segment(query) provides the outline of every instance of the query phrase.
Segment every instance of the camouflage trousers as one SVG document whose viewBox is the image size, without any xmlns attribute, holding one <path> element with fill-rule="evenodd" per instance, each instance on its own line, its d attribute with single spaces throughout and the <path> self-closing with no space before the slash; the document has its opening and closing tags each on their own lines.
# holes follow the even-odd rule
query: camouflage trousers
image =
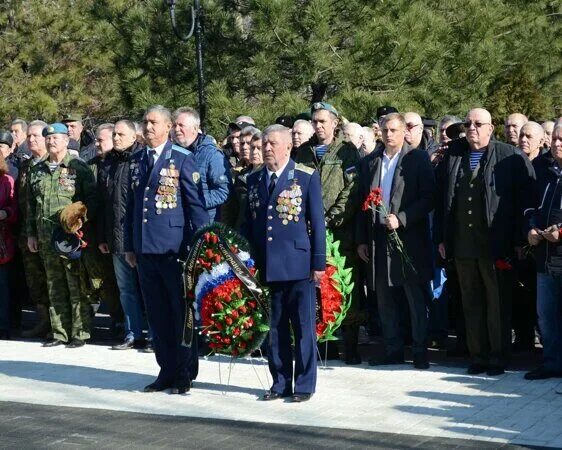
<svg viewBox="0 0 562 450">
<path fill-rule="evenodd" d="M 29 251 L 27 244 L 27 238 L 23 239 L 20 239 L 19 244 L 21 251 L 26 281 L 29 293 L 30 300 L 36 305 L 43 305 L 47 307 L 49 306 L 49 299 L 46 274 L 41 253 L 33 253 Z"/>
<path fill-rule="evenodd" d="M 80 260 L 70 260 L 62 258 L 52 250 L 50 242 L 40 245 L 42 258 L 45 266 L 48 293 L 50 302 L 49 313 L 52 330 L 54 338 L 66 342 L 74 338 L 85 340 L 90 338 L 90 317 L 91 307 L 81 294 L 80 285 Z"/>
<path fill-rule="evenodd" d="M 102 254 L 97 248 L 87 247 L 82 252 L 81 263 L 81 291 L 83 295 L 88 303 L 104 302 L 112 319 L 120 321 L 123 316 L 120 300 L 120 296 L 112 261 L 112 255 L 108 254 Z"/>
</svg>

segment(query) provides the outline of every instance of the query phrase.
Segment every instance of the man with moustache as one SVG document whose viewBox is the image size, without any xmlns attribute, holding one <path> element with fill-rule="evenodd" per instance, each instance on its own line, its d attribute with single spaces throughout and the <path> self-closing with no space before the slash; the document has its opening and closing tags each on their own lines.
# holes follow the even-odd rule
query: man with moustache
<svg viewBox="0 0 562 450">
<path fill-rule="evenodd" d="M 172 394 L 183 394 L 190 390 L 192 380 L 196 378 L 198 370 L 197 339 L 193 337 L 190 347 L 182 345 L 186 308 L 182 280 L 182 266 L 179 261 L 186 259 L 191 238 L 196 230 L 210 221 L 200 189 L 200 178 L 194 156 L 190 151 L 173 144 L 168 139 L 172 125 L 172 115 L 168 109 L 156 104 L 146 110 L 143 121 L 146 147 L 131 156 L 129 166 L 131 187 L 127 197 L 124 240 L 125 257 L 130 266 L 138 269 L 141 291 L 146 303 L 147 316 L 152 333 L 154 350 L 160 371 L 156 380 L 144 388 L 145 392 L 161 391 L 171 388 Z"/>
<path fill-rule="evenodd" d="M 64 259 L 56 252 L 53 243 L 53 234 L 60 225 L 64 225 L 61 214 L 67 207 L 77 205 L 80 201 L 85 207 L 85 215 L 79 220 L 83 223 L 95 217 L 97 202 L 95 179 L 85 162 L 71 156 L 68 151 L 69 140 L 67 127 L 61 123 L 55 123 L 43 129 L 43 135 L 46 139 L 48 157 L 40 160 L 31 170 L 29 177 L 29 190 L 26 229 L 29 250 L 33 253 L 40 252 L 45 267 L 50 305 L 49 312 L 53 338 L 44 344 L 45 347 L 52 347 L 66 344 L 68 349 L 82 347 L 90 336 L 90 306 L 81 294 L 80 285 L 80 259 Z"/>
</svg>

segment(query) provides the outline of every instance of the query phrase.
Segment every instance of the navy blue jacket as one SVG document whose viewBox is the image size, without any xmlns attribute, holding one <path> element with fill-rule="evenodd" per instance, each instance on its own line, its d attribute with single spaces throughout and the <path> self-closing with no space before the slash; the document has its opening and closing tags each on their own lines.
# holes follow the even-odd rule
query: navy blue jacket
<svg viewBox="0 0 562 450">
<path fill-rule="evenodd" d="M 148 174 L 148 155 L 146 147 L 132 155 L 130 159 L 130 172 L 131 188 L 128 193 L 125 226 L 125 251 L 140 254 L 177 254 L 181 257 L 186 256 L 191 237 L 198 228 L 209 223 L 209 216 L 203 205 L 202 194 L 200 188 L 200 179 L 193 154 L 185 149 L 167 142 L 149 177 Z M 179 171 L 179 182 L 177 188 L 177 200 L 174 208 L 157 208 L 157 191 L 164 173 L 172 169 Z"/>
<path fill-rule="evenodd" d="M 533 227 L 543 230 L 552 225 L 562 224 L 562 170 L 549 151 L 535 158 L 532 162 L 536 175 L 533 192 L 533 207 L 526 210 L 525 215 L 527 219 L 524 230 L 526 235 Z M 544 273 L 551 269 L 557 269 L 558 274 L 562 269 L 562 242 L 552 243 L 545 239 L 536 247 L 532 247 L 536 262 L 537 272 Z"/>
<path fill-rule="evenodd" d="M 229 196 L 231 190 L 232 182 L 229 163 L 225 156 L 216 146 L 213 141 L 209 136 L 200 134 L 194 142 L 188 148 L 194 155 L 196 163 L 201 179 L 201 187 L 203 195 L 205 207 L 209 214 L 211 221 L 215 220 L 216 213 L 219 206 L 225 203 Z"/>
<path fill-rule="evenodd" d="M 248 196 L 246 208 L 246 221 L 242 229 L 244 234 L 253 246 L 255 259 L 262 278 L 266 282 L 302 280 L 310 278 L 311 272 L 324 270 L 326 263 L 326 232 L 320 178 L 316 170 L 290 160 L 277 181 L 275 188 L 271 196 L 268 195 L 267 178 L 267 169 L 265 168 L 248 176 Z M 299 208 L 297 218 L 292 214 L 288 221 L 279 216 L 285 213 L 278 211 L 279 202 L 290 198 L 283 195 L 297 191 L 300 186 L 300 195 L 293 194 Z"/>
</svg>

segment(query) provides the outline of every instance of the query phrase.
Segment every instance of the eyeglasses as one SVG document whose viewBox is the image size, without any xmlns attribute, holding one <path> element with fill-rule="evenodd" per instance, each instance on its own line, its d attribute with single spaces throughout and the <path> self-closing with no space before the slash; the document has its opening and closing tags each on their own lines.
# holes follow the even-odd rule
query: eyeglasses
<svg viewBox="0 0 562 450">
<path fill-rule="evenodd" d="M 418 126 L 421 126 L 421 124 L 417 124 L 407 123 L 406 126 L 408 130 L 411 130 Z"/>
<path fill-rule="evenodd" d="M 480 128 L 484 125 L 490 125 L 490 123 L 475 122 L 469 121 L 467 121 L 463 123 L 463 126 L 467 129 L 469 129 L 472 124 L 473 126 L 474 124 L 475 128 Z"/>
</svg>

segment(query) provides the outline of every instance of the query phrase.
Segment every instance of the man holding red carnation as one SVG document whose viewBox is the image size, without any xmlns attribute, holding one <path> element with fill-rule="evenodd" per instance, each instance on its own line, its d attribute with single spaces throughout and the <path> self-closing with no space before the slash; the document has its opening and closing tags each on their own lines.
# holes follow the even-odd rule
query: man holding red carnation
<svg viewBox="0 0 562 450">
<path fill-rule="evenodd" d="M 269 368 L 273 379 L 271 390 L 262 397 L 267 401 L 291 397 L 293 402 L 301 402 L 309 400 L 315 391 L 316 379 L 315 284 L 320 282 L 326 266 L 326 235 L 320 179 L 317 171 L 294 162 L 290 157 L 292 142 L 290 130 L 281 125 L 272 125 L 263 131 L 263 151 L 265 168 L 248 176 L 248 192 L 256 192 L 247 204 L 245 225 L 243 231 L 255 250 L 255 258 L 260 276 L 270 289 L 271 297 L 270 326 L 268 353 Z M 291 343 L 291 329 L 293 336 L 295 351 L 293 368 L 293 353 Z"/>
<path fill-rule="evenodd" d="M 397 113 L 386 115 L 382 130 L 384 146 L 364 158 L 359 165 L 357 181 L 363 207 L 357 222 L 357 251 L 360 257 L 368 266 L 368 281 L 371 289 L 376 290 L 378 307 L 385 345 L 385 355 L 381 358 L 370 358 L 369 365 L 403 364 L 404 360 L 404 342 L 400 332 L 400 311 L 396 296 L 396 287 L 406 296 L 410 312 L 413 343 L 413 366 L 418 369 L 429 368 L 426 352 L 427 324 L 427 302 L 429 295 L 429 282 L 432 277 L 432 248 L 429 224 L 429 214 L 434 207 L 435 183 L 431 162 L 426 151 L 411 148 L 405 141 L 406 122 L 403 116 Z"/>
</svg>

